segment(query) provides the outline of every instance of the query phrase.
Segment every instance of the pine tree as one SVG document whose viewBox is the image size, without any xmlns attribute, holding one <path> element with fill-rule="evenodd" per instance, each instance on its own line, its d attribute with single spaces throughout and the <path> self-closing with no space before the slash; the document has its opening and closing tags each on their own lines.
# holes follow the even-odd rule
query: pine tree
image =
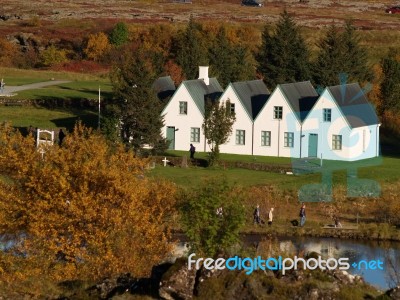
<svg viewBox="0 0 400 300">
<path fill-rule="evenodd" d="M 234 49 L 235 67 L 232 74 L 231 81 L 232 82 L 240 81 L 253 80 L 256 78 L 256 69 L 255 64 L 256 64 L 255 60 L 248 47 L 244 45 L 237 45 Z"/>
<path fill-rule="evenodd" d="M 288 82 L 301 81 L 310 79 L 309 57 L 309 52 L 297 26 L 290 15 L 285 10 L 281 15 L 273 34 L 266 25 L 262 36 L 262 44 L 257 58 L 259 62 L 258 71 L 264 78 L 264 80 L 270 88 L 274 88 L 276 84 Z"/>
<path fill-rule="evenodd" d="M 118 22 L 112 30 L 109 36 L 109 39 L 110 43 L 118 47 L 119 46 L 120 46 L 127 42 L 129 37 L 129 31 L 127 25 L 123 22 Z"/>
<path fill-rule="evenodd" d="M 319 42 L 318 46 L 320 50 L 316 60 L 313 66 L 313 78 L 315 83 L 322 86 L 337 85 L 342 83 L 340 78 L 343 73 L 349 82 L 364 82 L 372 79 L 373 75 L 370 66 L 368 66 L 368 57 L 366 49 L 361 46 L 359 38 L 355 33 L 355 29 L 351 22 L 347 20 L 344 31 L 341 34 L 338 29 L 333 25 L 328 30 L 325 37 Z"/>
<path fill-rule="evenodd" d="M 124 142 L 133 146 L 135 150 L 140 150 L 145 144 L 149 144 L 157 149 L 162 150 L 166 147 L 165 140 L 161 136 L 161 129 L 163 126 L 163 119 L 161 115 L 161 103 L 157 98 L 151 87 L 156 77 L 144 55 L 138 53 L 129 57 L 124 61 L 112 72 L 111 79 L 113 86 L 114 97 L 107 107 L 112 112 L 111 114 L 115 116 L 120 120 L 121 130 L 121 137 Z"/>
<path fill-rule="evenodd" d="M 211 73 L 216 76 L 218 80 L 222 87 L 226 87 L 233 78 L 234 71 L 236 63 L 234 53 L 234 49 L 230 42 L 228 41 L 225 28 L 221 26 L 209 51 L 210 59 Z"/>
<path fill-rule="evenodd" d="M 176 43 L 176 47 L 174 51 L 175 52 L 176 60 L 182 69 L 185 76 L 189 80 L 197 78 L 199 65 L 208 65 L 207 49 L 205 45 L 202 41 L 203 30 L 200 24 L 194 22 L 193 18 L 190 18 L 190 20 L 185 31 L 178 36 Z"/>
<path fill-rule="evenodd" d="M 396 113 L 400 112 L 400 61 L 396 57 L 395 53 L 392 49 L 391 54 L 381 60 L 381 65 L 383 76 L 380 88 L 381 94 L 382 104 L 381 109 L 381 113 L 391 110 Z"/>
<path fill-rule="evenodd" d="M 328 30 L 325 36 L 318 44 L 320 51 L 316 60 L 313 66 L 313 78 L 315 83 L 323 87 L 333 85 L 337 85 L 339 81 L 339 74 L 344 73 L 345 67 L 345 63 L 343 60 L 343 50 L 341 42 L 341 37 L 336 26 L 331 25 Z"/>
<path fill-rule="evenodd" d="M 345 29 L 341 37 L 344 50 L 345 71 L 351 81 L 363 82 L 368 81 L 373 79 L 373 73 L 371 68 L 368 64 L 368 54 L 366 48 L 362 47 L 361 44 L 360 38 L 355 31 L 356 29 L 353 25 L 351 21 L 346 21 Z"/>
</svg>

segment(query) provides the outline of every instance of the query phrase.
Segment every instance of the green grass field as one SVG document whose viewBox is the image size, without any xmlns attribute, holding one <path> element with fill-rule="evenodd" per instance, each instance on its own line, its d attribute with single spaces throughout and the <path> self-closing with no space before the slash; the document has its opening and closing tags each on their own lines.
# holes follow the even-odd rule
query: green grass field
<svg viewBox="0 0 400 300">
<path fill-rule="evenodd" d="M 6 121 L 11 122 L 13 126 L 23 128 L 30 126 L 49 129 L 63 127 L 69 129 L 69 130 L 73 128 L 77 120 L 81 120 L 86 126 L 97 127 L 98 117 L 97 113 L 93 111 L 76 109 L 70 110 L 58 110 L 60 109 L 52 110 L 43 108 L 11 106 L 0 106 L 0 122 Z"/>
<path fill-rule="evenodd" d="M 188 168 L 172 167 L 163 167 L 160 160 L 155 169 L 150 172 L 150 176 L 157 178 L 165 178 L 181 186 L 186 187 L 195 186 L 204 178 L 225 176 L 230 184 L 237 184 L 245 187 L 259 185 L 267 185 L 276 186 L 283 190 L 290 192 L 296 192 L 302 185 L 321 182 L 321 173 L 317 170 L 314 174 L 291 175 L 235 168 L 210 168 L 192 167 Z M 350 166 L 358 170 L 358 177 L 360 178 L 376 180 L 383 188 L 400 180 L 400 158 L 385 157 L 382 159 L 362 161 L 352 163 L 345 163 L 341 164 L 333 161 L 325 161 L 326 166 L 324 170 L 331 170 L 333 175 L 333 186 L 345 186 L 348 178 L 346 168 Z M 269 164 L 285 162 L 290 164 L 290 158 L 262 157 L 257 157 L 259 162 L 269 163 Z M 246 161 L 250 158 L 244 155 L 242 160 L 240 155 L 236 155 L 236 160 L 241 161 Z M 232 160 L 232 155 L 221 154 L 221 159 Z M 202 153 L 195 153 L 199 158 L 207 154 Z"/>
</svg>

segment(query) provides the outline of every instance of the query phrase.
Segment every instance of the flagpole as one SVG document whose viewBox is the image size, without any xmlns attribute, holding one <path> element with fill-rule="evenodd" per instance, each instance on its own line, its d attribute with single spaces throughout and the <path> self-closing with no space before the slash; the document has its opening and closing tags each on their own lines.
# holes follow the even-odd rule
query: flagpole
<svg viewBox="0 0 400 300">
<path fill-rule="evenodd" d="M 100 130 L 100 126 L 101 110 L 101 98 L 100 93 L 101 93 L 100 89 L 100 85 L 99 88 L 98 103 L 98 130 Z"/>
</svg>

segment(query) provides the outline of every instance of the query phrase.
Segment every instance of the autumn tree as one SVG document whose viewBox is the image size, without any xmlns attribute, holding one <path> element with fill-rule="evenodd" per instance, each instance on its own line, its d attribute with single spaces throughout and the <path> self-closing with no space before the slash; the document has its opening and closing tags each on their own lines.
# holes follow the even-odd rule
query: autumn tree
<svg viewBox="0 0 400 300">
<path fill-rule="evenodd" d="M 0 58 L 1 66 L 5 67 L 9 67 L 14 65 L 14 60 L 18 53 L 19 52 L 16 46 L 5 39 L 4 38 L 0 38 Z"/>
<path fill-rule="evenodd" d="M 112 45 L 114 45 L 118 47 L 124 44 L 128 41 L 129 37 L 129 33 L 128 26 L 123 22 L 118 22 L 114 27 L 111 32 L 109 36 L 109 40 Z"/>
<path fill-rule="evenodd" d="M 204 120 L 202 126 L 203 131 L 207 142 L 211 150 L 211 152 L 209 160 L 209 164 L 212 165 L 218 161 L 220 152 L 219 147 L 223 144 L 227 142 L 232 132 L 232 127 L 236 119 L 235 114 L 231 112 L 230 105 L 230 101 L 222 102 L 213 102 L 207 99 L 205 107 L 205 113 Z"/>
<path fill-rule="evenodd" d="M 298 27 L 291 16 L 285 10 L 280 16 L 279 20 L 276 25 L 274 30 L 271 34 L 269 26 L 265 26 L 262 37 L 262 44 L 257 55 L 258 67 L 258 72 L 262 75 L 265 82 L 270 88 L 274 88 L 278 84 L 308 80 L 310 79 L 309 56 L 309 51 L 306 45 Z"/>
<path fill-rule="evenodd" d="M 110 48 L 110 44 L 108 38 L 106 34 L 102 32 L 101 32 L 94 34 L 90 34 L 88 38 L 86 47 L 84 50 L 85 55 L 90 59 L 97 61 L 101 59 L 109 50 Z"/>
<path fill-rule="evenodd" d="M 60 49 L 56 49 L 58 48 L 53 45 L 51 45 L 48 47 L 40 53 L 40 61 L 42 65 L 47 67 L 50 66 L 68 61 L 67 54 L 66 50 Z"/>
<path fill-rule="evenodd" d="M 0 251 L 0 288 L 18 286 L 33 295 L 40 292 L 35 289 L 40 282 L 46 282 L 45 286 L 62 281 L 73 280 L 81 280 L 90 281 L 129 272 L 134 276 L 144 276 L 149 274 L 153 265 L 159 263 L 169 250 L 168 241 L 169 233 L 165 219 L 173 212 L 175 188 L 166 182 L 150 180 L 143 171 L 148 161 L 136 158 L 133 152 L 125 149 L 122 145 L 109 146 L 103 137 L 79 125 L 65 139 L 62 147 L 48 146 L 43 156 L 35 149 L 32 136 L 24 137 L 10 126 L 2 124 L 0 128 L 0 171 L 4 180 L 0 180 L 0 234 L 13 242 L 7 252 Z M 38 296 L 50 295 L 42 292 Z"/>
<path fill-rule="evenodd" d="M 214 178 L 203 181 L 200 185 L 180 194 L 181 204 L 180 210 L 182 223 L 184 231 L 190 242 L 192 253 L 196 253 L 197 257 L 215 257 L 216 255 L 226 253 L 230 247 L 239 241 L 239 233 L 244 223 L 245 217 L 244 208 L 242 204 L 244 197 L 244 193 L 238 188 L 231 187 L 224 178 Z"/>
<path fill-rule="evenodd" d="M 155 152 L 162 151 L 167 148 L 166 140 L 161 135 L 161 129 L 163 126 L 163 117 L 161 116 L 162 104 L 157 97 L 154 90 L 152 89 L 152 85 L 157 76 L 150 58 L 146 56 L 147 52 L 145 53 L 138 51 L 134 56 L 127 54 L 121 62 L 115 66 L 111 75 L 111 79 L 113 87 L 113 99 L 107 103 L 107 111 L 120 121 L 116 124 L 121 130 L 121 135 L 122 139 L 126 144 L 131 146 L 138 152 L 142 149 L 144 145 L 150 145 Z"/>
</svg>

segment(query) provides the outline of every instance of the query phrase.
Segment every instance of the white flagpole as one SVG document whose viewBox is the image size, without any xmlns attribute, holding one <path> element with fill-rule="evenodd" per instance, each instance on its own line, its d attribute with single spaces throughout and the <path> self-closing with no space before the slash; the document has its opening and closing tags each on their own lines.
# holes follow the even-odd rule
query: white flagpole
<svg viewBox="0 0 400 300">
<path fill-rule="evenodd" d="M 100 92 L 101 94 L 100 87 L 99 85 L 99 94 L 98 109 L 98 130 L 100 130 L 100 125 L 101 109 L 101 99 Z"/>
</svg>

